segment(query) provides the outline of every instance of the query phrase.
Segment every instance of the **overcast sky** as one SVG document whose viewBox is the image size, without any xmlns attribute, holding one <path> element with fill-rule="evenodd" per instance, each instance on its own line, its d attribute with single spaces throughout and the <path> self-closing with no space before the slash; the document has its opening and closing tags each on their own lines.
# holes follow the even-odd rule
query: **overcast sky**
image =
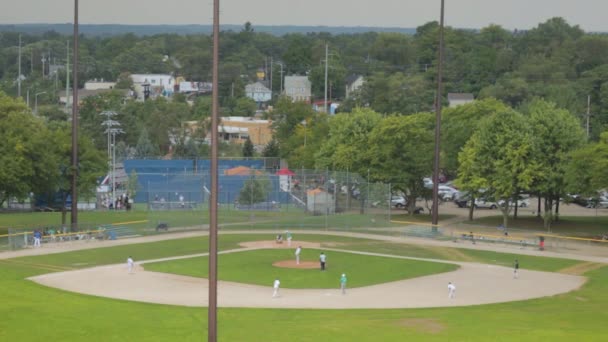
<svg viewBox="0 0 608 342">
<path fill-rule="evenodd" d="M 221 0 L 220 22 L 227 24 L 242 24 L 248 20 L 255 25 L 301 25 L 406 27 L 412 28 L 432 20 L 438 20 L 440 0 Z M 509 29 L 528 29 L 554 16 L 564 17 L 569 23 L 578 25 L 587 31 L 608 31 L 608 0 L 446 0 L 446 25 L 464 28 L 481 28 L 493 23 Z M 100 24 L 212 24 L 212 0 L 80 0 L 80 22 Z M 74 0 L 0 0 L 0 24 L 26 23 L 72 23 Z"/>
</svg>

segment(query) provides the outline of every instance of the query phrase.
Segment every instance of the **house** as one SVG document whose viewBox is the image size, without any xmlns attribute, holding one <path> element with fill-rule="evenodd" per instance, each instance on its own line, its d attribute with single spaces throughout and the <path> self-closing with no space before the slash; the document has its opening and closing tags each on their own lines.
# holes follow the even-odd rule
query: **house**
<svg viewBox="0 0 608 342">
<path fill-rule="evenodd" d="M 85 98 L 102 94 L 114 91 L 115 92 L 119 92 L 126 98 L 129 93 L 129 89 L 94 89 L 96 90 L 78 89 L 78 99 L 80 104 Z M 69 94 L 66 100 L 66 91 L 59 91 L 59 104 L 65 105 L 67 99 L 68 103 L 68 107 L 72 105 L 73 101 L 72 91 L 70 89 Z"/>
<path fill-rule="evenodd" d="M 135 93 L 138 99 L 143 101 L 148 96 L 154 98 L 160 96 L 170 96 L 173 94 L 176 81 L 172 75 L 164 74 L 133 74 L 130 75 L 133 85 Z"/>
<path fill-rule="evenodd" d="M 271 122 L 268 120 L 260 120 L 249 117 L 243 117 L 233 116 L 231 117 L 221 117 L 218 127 L 218 137 L 220 141 L 243 144 L 249 138 L 254 146 L 258 147 L 266 146 L 272 139 L 272 133 Z M 188 121 L 183 123 L 183 126 L 190 135 L 193 135 L 199 127 L 199 121 Z M 208 132 L 205 140 L 210 141 L 210 133 Z"/>
<path fill-rule="evenodd" d="M 86 82 L 85 81 L 84 89 L 87 90 L 112 89 L 115 87 L 116 82 L 103 81 L 105 80 L 103 79 L 99 80 L 95 79 L 94 80 L 90 80 Z"/>
<path fill-rule="evenodd" d="M 268 89 L 265 85 L 260 82 L 254 82 L 256 83 L 246 85 L 245 90 L 246 96 L 252 99 L 257 103 L 261 103 L 269 101 L 272 99 L 272 93 L 270 89 Z"/>
<path fill-rule="evenodd" d="M 351 75 L 346 78 L 345 87 L 345 98 L 348 98 L 353 95 L 351 94 L 355 91 L 359 90 L 362 86 L 364 82 L 364 77 L 360 75 Z"/>
<path fill-rule="evenodd" d="M 291 98 L 293 102 L 302 101 L 310 103 L 312 97 L 311 94 L 311 83 L 307 76 L 286 76 L 284 80 L 284 89 L 285 95 Z"/>
<path fill-rule="evenodd" d="M 473 102 L 474 98 L 473 94 L 469 93 L 448 93 L 448 97 L 449 107 L 454 107 L 468 103 Z"/>
</svg>

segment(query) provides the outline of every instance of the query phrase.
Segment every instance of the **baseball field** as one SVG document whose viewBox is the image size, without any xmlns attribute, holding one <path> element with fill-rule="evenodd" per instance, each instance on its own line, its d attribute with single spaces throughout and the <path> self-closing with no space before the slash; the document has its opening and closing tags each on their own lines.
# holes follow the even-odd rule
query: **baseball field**
<svg viewBox="0 0 608 342">
<path fill-rule="evenodd" d="M 272 234 L 220 234 L 220 277 L 218 328 L 220 341 L 401 341 L 405 339 L 419 341 L 547 341 L 604 341 L 606 335 L 604 325 L 608 318 L 605 308 L 608 303 L 608 268 L 598 260 L 565 254 L 560 257 L 547 257 L 534 250 L 487 250 L 481 247 L 447 242 L 427 243 L 423 240 L 373 236 L 360 234 L 338 235 L 302 233 L 296 231 L 292 247 L 272 246 Z M 206 340 L 206 266 L 207 238 L 201 231 L 112 241 L 73 242 L 0 254 L 0 286 L 2 293 L 0 312 L 0 341 L 195 341 Z M 321 251 L 328 255 L 327 269 L 278 267 L 272 264 L 293 259 L 293 247 L 303 243 L 303 261 L 315 264 Z M 349 280 L 347 292 L 344 296 L 338 290 L 340 273 L 347 273 Z M 281 297 L 272 299 L 272 282 L 278 276 L 282 282 Z M 447 299 L 447 280 L 457 285 L 457 298 Z M 127 273 L 125 261 L 130 254 L 137 263 L 134 274 Z M 519 279 L 512 279 L 512 263 L 517 257 L 521 266 Z"/>
</svg>

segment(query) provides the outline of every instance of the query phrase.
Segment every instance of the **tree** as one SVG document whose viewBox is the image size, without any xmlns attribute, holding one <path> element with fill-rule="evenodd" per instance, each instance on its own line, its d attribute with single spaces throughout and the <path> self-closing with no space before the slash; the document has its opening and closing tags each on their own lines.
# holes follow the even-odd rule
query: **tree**
<svg viewBox="0 0 608 342">
<path fill-rule="evenodd" d="M 151 157 L 154 156 L 158 156 L 159 154 L 158 148 L 152 144 L 148 136 L 148 132 L 146 128 L 142 128 L 136 147 L 136 157 L 141 158 Z"/>
<path fill-rule="evenodd" d="M 0 91 L 0 136 L 3 136 L 0 140 L 0 178 L 0 205 L 13 196 L 23 200 L 32 190 L 31 182 L 36 178 L 36 170 L 38 165 L 42 169 L 53 165 L 44 165 L 44 160 L 38 160 L 37 156 L 44 156 L 47 143 L 39 139 L 44 133 L 44 126 L 32 116 L 25 104 L 20 100 L 12 99 Z"/>
<path fill-rule="evenodd" d="M 262 152 L 262 156 L 266 158 L 275 158 L 279 157 L 280 153 L 280 148 L 278 142 L 273 138 L 264 148 Z"/>
<path fill-rule="evenodd" d="M 369 163 L 370 175 L 372 179 L 392 184 L 393 189 L 405 193 L 408 198 L 407 204 L 410 215 L 414 214 L 416 198 L 423 196 L 426 190 L 422 179 L 432 172 L 433 158 L 433 143 L 434 137 L 432 129 L 433 117 L 430 113 L 420 113 L 407 116 L 390 116 L 381 120 L 371 132 L 367 148 L 365 149 Z"/>
<path fill-rule="evenodd" d="M 315 155 L 315 166 L 317 169 L 348 170 L 362 174 L 366 172 L 369 166 L 365 159 L 369 157 L 364 153 L 369 147 L 369 142 L 371 131 L 382 121 L 382 116 L 370 109 L 357 108 L 351 113 L 338 114 L 330 118 L 328 123 L 329 129 L 329 133 L 318 151 Z"/>
<path fill-rule="evenodd" d="M 478 124 L 483 118 L 491 116 L 497 112 L 506 110 L 508 107 L 496 99 L 490 98 L 489 99 L 479 100 L 463 105 L 451 108 L 446 108 L 443 115 L 442 124 L 442 164 L 443 172 L 450 176 L 456 175 L 459 169 L 458 154 L 462 149 L 473 134 L 478 128 Z"/>
<path fill-rule="evenodd" d="M 242 97 L 238 99 L 237 98 L 235 107 L 232 113 L 235 116 L 243 116 L 250 117 L 254 115 L 257 108 L 257 104 L 253 99 L 246 97 Z"/>
<path fill-rule="evenodd" d="M 502 200 L 505 204 L 500 206 L 503 217 L 503 225 L 507 228 L 512 199 L 523 190 L 529 190 L 538 177 L 539 167 L 536 157 L 535 141 L 527 119 L 521 114 L 510 109 L 498 112 L 480 122 L 479 127 L 460 153 L 459 158 L 460 165 L 458 183 L 468 190 L 477 191 L 484 189 L 484 195 L 495 200 Z"/>
<path fill-rule="evenodd" d="M 242 151 L 243 157 L 253 157 L 254 155 L 254 147 L 249 137 L 248 136 L 243 145 Z"/>
<path fill-rule="evenodd" d="M 536 141 L 536 155 L 534 159 L 538 166 L 539 173 L 535 183 L 534 187 L 545 199 L 545 228 L 549 229 L 554 219 L 552 206 L 556 205 L 556 215 L 560 199 L 565 195 L 566 182 L 564 177 L 566 166 L 568 165 L 570 153 L 582 146 L 585 140 L 585 136 L 577 119 L 567 111 L 557 108 L 555 104 L 540 100 L 536 100 L 521 109 L 528 117 L 533 136 Z"/>
<path fill-rule="evenodd" d="M 569 162 L 566 167 L 565 174 L 565 179 L 567 186 L 566 190 L 573 194 L 578 194 L 588 196 L 597 196 L 598 190 L 608 188 L 608 174 L 606 171 L 608 167 L 608 131 L 601 133 L 599 142 L 586 145 L 576 150 L 571 152 Z"/>
<path fill-rule="evenodd" d="M 253 204 L 266 201 L 268 195 L 269 189 L 269 183 L 267 179 L 261 179 L 254 177 L 252 177 L 245 182 L 239 194 L 238 200 L 240 204 L 252 205 Z"/>
</svg>

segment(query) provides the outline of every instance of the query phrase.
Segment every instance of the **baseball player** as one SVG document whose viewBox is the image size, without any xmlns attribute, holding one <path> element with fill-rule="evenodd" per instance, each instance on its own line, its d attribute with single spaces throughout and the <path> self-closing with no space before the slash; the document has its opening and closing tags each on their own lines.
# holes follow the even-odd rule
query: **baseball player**
<svg viewBox="0 0 608 342">
<path fill-rule="evenodd" d="M 456 289 L 455 285 L 450 282 L 448 284 L 448 298 L 452 299 L 455 298 L 455 293 Z"/>
<path fill-rule="evenodd" d="M 518 279 L 518 277 L 519 263 L 517 259 L 515 259 L 514 268 L 513 278 L 516 279 Z"/>
<path fill-rule="evenodd" d="M 280 281 L 277 277 L 277 280 L 276 278 L 273 284 L 273 290 L 274 288 L 273 295 L 272 297 L 275 298 L 279 296 L 279 293 Z"/>
<path fill-rule="evenodd" d="M 347 278 L 345 274 L 342 274 L 341 278 L 340 279 L 340 283 L 341 289 L 343 296 L 345 293 L 346 286 L 347 280 Z"/>
<path fill-rule="evenodd" d="M 292 234 L 288 231 L 285 232 L 285 233 L 287 241 L 287 245 L 290 246 L 291 246 Z"/>
<path fill-rule="evenodd" d="M 301 246 L 298 246 L 295 252 L 296 262 L 296 264 L 300 265 L 300 258 L 301 250 L 302 250 Z"/>
<path fill-rule="evenodd" d="M 38 230 L 37 229 L 34 233 L 34 247 L 41 247 L 41 239 L 42 235 L 40 231 Z"/>
<path fill-rule="evenodd" d="M 129 256 L 127 260 L 128 273 L 131 274 L 133 273 L 133 270 L 134 262 L 131 256 Z"/>
<path fill-rule="evenodd" d="M 326 255 L 322 252 L 320 255 L 320 259 L 319 257 L 321 271 L 323 271 L 325 270 L 326 260 Z"/>
</svg>

